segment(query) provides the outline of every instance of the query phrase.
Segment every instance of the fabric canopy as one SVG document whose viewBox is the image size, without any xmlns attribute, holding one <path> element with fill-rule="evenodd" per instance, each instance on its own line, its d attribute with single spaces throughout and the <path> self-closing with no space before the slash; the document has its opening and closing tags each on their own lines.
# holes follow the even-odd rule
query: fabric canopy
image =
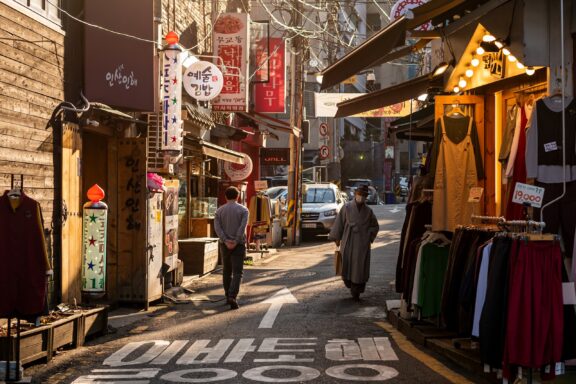
<svg viewBox="0 0 576 384">
<path fill-rule="evenodd" d="M 231 150 L 206 141 L 200 140 L 200 144 L 203 154 L 207 156 L 237 164 L 244 164 L 244 156 L 242 153 Z"/>
<path fill-rule="evenodd" d="M 391 105 L 414 98 L 421 94 L 425 93 L 430 87 L 443 78 L 443 75 L 434 76 L 431 74 L 426 74 L 399 84 L 352 99 L 339 103 L 337 112 L 335 117 L 343 117 L 350 116 L 371 110 Z"/>
</svg>

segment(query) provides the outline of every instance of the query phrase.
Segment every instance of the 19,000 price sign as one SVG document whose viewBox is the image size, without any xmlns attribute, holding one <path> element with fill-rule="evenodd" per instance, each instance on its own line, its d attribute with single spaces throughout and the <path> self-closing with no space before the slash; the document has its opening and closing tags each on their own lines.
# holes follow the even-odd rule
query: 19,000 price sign
<svg viewBox="0 0 576 384">
<path fill-rule="evenodd" d="M 515 190 L 514 190 L 512 202 L 524 205 L 528 205 L 533 207 L 540 208 L 542 205 L 544 193 L 545 189 L 540 187 L 530 185 L 521 183 L 516 183 Z"/>
</svg>

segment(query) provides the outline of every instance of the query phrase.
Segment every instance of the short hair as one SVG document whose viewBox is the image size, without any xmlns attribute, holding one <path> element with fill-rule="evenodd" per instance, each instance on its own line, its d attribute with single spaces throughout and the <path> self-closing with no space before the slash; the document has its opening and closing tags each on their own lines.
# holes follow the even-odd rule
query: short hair
<svg viewBox="0 0 576 384">
<path fill-rule="evenodd" d="M 225 191 L 225 196 L 227 200 L 236 200 L 238 197 L 240 193 L 237 187 L 233 186 L 229 186 Z"/>
</svg>

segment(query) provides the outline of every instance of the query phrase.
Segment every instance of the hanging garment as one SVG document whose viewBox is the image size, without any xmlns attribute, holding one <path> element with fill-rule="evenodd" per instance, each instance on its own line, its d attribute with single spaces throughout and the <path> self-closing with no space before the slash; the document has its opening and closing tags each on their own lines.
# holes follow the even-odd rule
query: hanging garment
<svg viewBox="0 0 576 384">
<path fill-rule="evenodd" d="M 533 111 L 529 127 L 527 131 L 526 164 L 528 178 L 534 178 L 543 183 L 562 183 L 566 174 L 566 181 L 576 181 L 576 100 L 568 99 L 565 104 L 566 148 L 566 163 L 563 168 L 562 149 L 562 106 L 561 99 L 553 98 L 545 98 L 537 101 Z"/>
<path fill-rule="evenodd" d="M 507 194 L 508 196 L 506 210 L 506 220 L 524 220 L 525 216 L 523 212 L 524 206 L 512 202 L 513 194 L 516 184 L 517 183 L 526 183 L 526 160 L 525 156 L 526 144 L 526 133 L 525 131 L 532 108 L 528 106 L 522 106 L 519 111 L 520 113 L 520 119 L 518 137 L 517 151 L 512 164 L 507 164 L 512 166 L 511 182 L 508 185 Z"/>
<path fill-rule="evenodd" d="M 502 142 L 499 153 L 499 160 L 504 166 L 508 161 L 512 146 L 515 130 L 516 125 L 518 108 L 517 104 L 514 104 L 507 112 L 506 126 L 503 132 Z"/>
<path fill-rule="evenodd" d="M 249 218 L 248 225 L 252 226 L 256 223 L 265 223 L 269 225 L 271 221 L 271 207 L 270 200 L 268 196 L 252 196 L 248 207 L 249 211 Z"/>
<path fill-rule="evenodd" d="M 525 116 L 522 112 L 522 108 L 517 108 L 516 111 L 517 117 L 516 115 L 514 130 L 507 163 L 504 169 L 504 177 L 509 178 L 513 175 L 514 165 L 518 151 L 519 140 L 520 138 L 520 133 L 523 122 L 522 121 L 522 117 Z"/>
<path fill-rule="evenodd" d="M 423 318 L 437 316 L 440 312 L 441 304 L 442 288 L 444 281 L 447 267 L 449 246 L 440 246 L 433 243 L 429 243 L 421 246 L 420 269 L 420 273 L 416 280 L 420 283 L 413 285 L 417 291 L 417 295 L 412 299 L 421 309 L 421 314 Z"/>
<path fill-rule="evenodd" d="M 562 296 L 562 258 L 558 242 L 543 242 L 515 240 L 519 251 L 510 256 L 510 266 L 508 298 L 508 310 L 505 347 L 503 360 L 504 366 L 515 365 L 530 368 L 538 368 L 561 361 L 562 355 L 564 318 Z"/>
<path fill-rule="evenodd" d="M 473 206 L 468 202 L 469 190 L 477 185 L 477 176 L 474 149 L 472 145 L 471 132 L 473 120 L 468 117 L 468 126 L 466 136 L 459 142 L 452 142 L 446 133 L 446 124 L 452 124 L 453 118 L 441 117 L 442 137 L 439 147 L 434 184 L 432 231 L 454 231 L 457 225 L 470 223 Z"/>
<path fill-rule="evenodd" d="M 480 267 L 477 286 L 475 302 L 473 326 L 472 331 L 472 336 L 479 337 L 480 333 L 479 329 L 480 325 L 480 319 L 483 307 L 485 302 L 487 286 L 488 282 L 488 270 L 491 250 L 492 246 L 492 241 L 483 248 L 480 263 Z"/>
<path fill-rule="evenodd" d="M 40 315 L 46 306 L 46 281 L 47 271 L 51 269 L 46 250 L 43 229 L 43 222 L 39 203 L 22 193 L 17 199 L 11 199 L 6 191 L 0 199 L 0 317 L 28 317 Z"/>
</svg>

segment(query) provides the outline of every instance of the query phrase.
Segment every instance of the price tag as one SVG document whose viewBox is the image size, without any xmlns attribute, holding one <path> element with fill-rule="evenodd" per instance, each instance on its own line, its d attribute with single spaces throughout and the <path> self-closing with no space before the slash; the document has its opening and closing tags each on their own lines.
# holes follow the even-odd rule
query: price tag
<svg viewBox="0 0 576 384">
<path fill-rule="evenodd" d="M 268 181 L 266 180 L 255 180 L 254 182 L 255 190 L 257 191 L 266 190 L 268 187 Z"/>
<path fill-rule="evenodd" d="M 468 202 L 471 203 L 479 203 L 482 195 L 483 193 L 483 188 L 481 187 L 472 187 L 469 192 Z"/>
<path fill-rule="evenodd" d="M 515 190 L 514 190 L 512 202 L 524 205 L 528 205 L 533 207 L 540 208 L 542 205 L 543 198 L 545 189 L 540 187 L 530 185 L 521 183 L 516 183 Z"/>
</svg>

